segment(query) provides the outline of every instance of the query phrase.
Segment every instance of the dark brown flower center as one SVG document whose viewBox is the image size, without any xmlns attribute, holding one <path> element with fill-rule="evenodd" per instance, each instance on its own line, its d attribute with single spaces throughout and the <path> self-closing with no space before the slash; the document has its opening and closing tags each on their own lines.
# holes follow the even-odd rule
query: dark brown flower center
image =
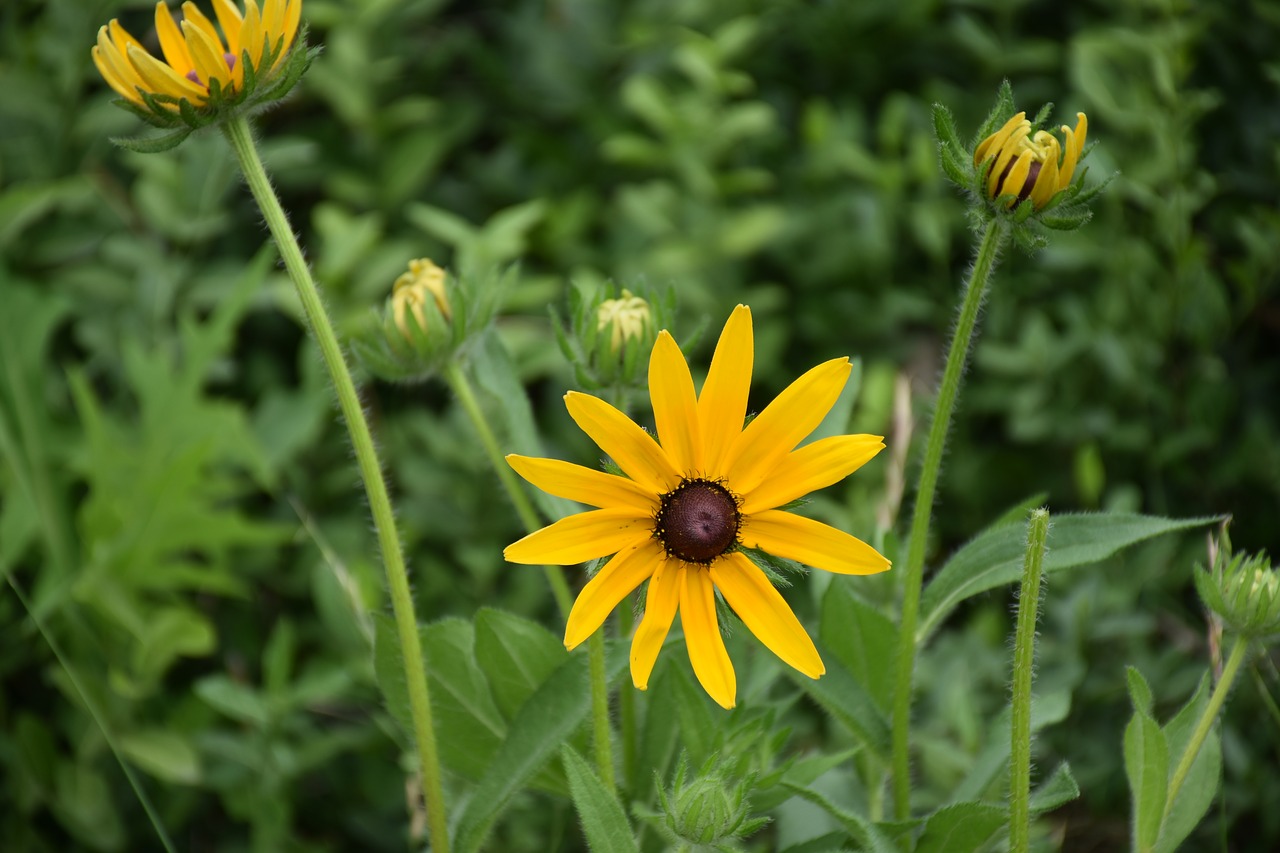
<svg viewBox="0 0 1280 853">
<path fill-rule="evenodd" d="M 657 515 L 654 534 L 668 555 L 690 563 L 706 565 L 730 550 L 737 544 L 741 518 L 737 497 L 716 482 L 700 479 L 686 479 L 673 491 L 663 495 Z"/>
</svg>

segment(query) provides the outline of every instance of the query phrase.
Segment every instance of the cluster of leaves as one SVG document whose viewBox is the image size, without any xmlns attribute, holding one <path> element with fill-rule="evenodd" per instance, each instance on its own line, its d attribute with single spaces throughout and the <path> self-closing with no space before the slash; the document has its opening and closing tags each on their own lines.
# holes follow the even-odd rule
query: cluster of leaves
<svg viewBox="0 0 1280 853">
<path fill-rule="evenodd" d="M 907 434 L 893 410 L 907 379 L 930 388 L 970 246 L 961 200 L 938 169 L 928 107 L 949 104 L 961 129 L 976 129 L 1001 78 L 1013 78 L 1021 103 L 1090 113 L 1094 173 L 1122 172 L 1083 231 L 1060 236 L 1034 260 L 1012 255 L 997 277 L 940 488 L 938 563 L 924 602 L 917 738 L 917 821 L 888 823 L 873 780 L 884 762 L 895 574 L 862 585 L 813 577 L 788 593 L 823 645 L 827 677 L 790 683 L 767 654 L 731 637 L 743 684 L 742 708 L 725 718 L 697 691 L 678 648 L 665 652 L 637 715 L 641 743 L 614 801 L 590 769 L 574 706 L 540 707 L 541 685 L 581 676 L 582 660 L 553 647 L 551 603 L 540 574 L 503 565 L 500 548 L 520 533 L 460 412 L 437 386 L 364 388 L 394 486 L 421 613 L 437 620 L 422 630 L 446 736 L 477 751 L 448 749 L 449 788 L 466 840 L 512 850 L 580 845 L 574 810 L 586 836 L 659 809 L 682 753 L 699 769 L 713 758 L 752 784 L 744 802 L 773 821 L 746 844 L 762 849 L 940 849 L 960 824 L 976 847 L 1000 832 L 1008 621 L 1005 586 L 1015 575 L 1022 530 L 999 526 L 959 546 L 1036 487 L 1054 506 L 1192 516 L 1233 511 L 1238 544 L 1278 551 L 1271 510 L 1280 494 L 1280 372 L 1269 358 L 1280 270 L 1280 175 L 1270 118 L 1276 75 L 1263 74 L 1280 21 L 1193 4 L 1046 11 L 1043 4 L 666 2 L 352 3 L 307 0 L 311 40 L 325 48 L 289 101 L 259 117 L 264 152 L 345 336 L 359 336 L 408 259 L 427 255 L 465 274 L 522 261 L 499 324 L 471 352 L 479 386 L 509 448 L 587 462 L 598 454 L 569 424 L 558 398 L 575 379 L 558 355 L 545 307 L 613 280 L 676 287 L 685 329 L 741 300 L 757 313 L 757 392 L 763 401 L 810 364 L 851 350 L 864 358 L 860 398 L 843 413 L 854 431 Z M 120 152 L 106 141 L 139 129 L 95 75 L 87 51 L 103 10 L 82 0 L 19 0 L 0 7 L 0 525 L 0 572 L 26 588 L 174 832 L 257 849 L 403 849 L 407 776 L 396 763 L 399 702 L 388 703 L 379 565 L 344 439 L 292 297 L 219 136 L 200 132 L 164 156 Z M 1189 593 L 1192 546 L 1172 535 L 1118 550 L 1178 525 L 1145 517 L 1056 515 L 1046 569 L 1103 565 L 1050 576 L 1038 671 L 1037 764 L 1071 769 L 1043 776 L 1037 807 L 1060 806 L 1079 783 L 1083 797 L 1037 826 L 1106 849 L 1129 841 L 1121 732 L 1126 661 L 1149 676 L 1142 735 L 1195 695 L 1207 655 L 1202 615 Z M 14 596 L 1 596 L 0 717 L 4 847 L 126 849 L 152 844 L 152 832 L 80 699 Z M 1265 659 L 1237 690 L 1220 742 L 1227 783 L 1221 825 L 1265 847 L 1280 834 L 1275 730 L 1264 702 L 1280 680 Z M 894 465 L 889 454 L 845 485 L 817 496 L 804 511 L 868 536 L 896 555 Z M 132 32 L 148 32 L 149 2 L 129 0 L 115 10 Z M 646 827 L 641 849 L 664 843 Z"/>
</svg>

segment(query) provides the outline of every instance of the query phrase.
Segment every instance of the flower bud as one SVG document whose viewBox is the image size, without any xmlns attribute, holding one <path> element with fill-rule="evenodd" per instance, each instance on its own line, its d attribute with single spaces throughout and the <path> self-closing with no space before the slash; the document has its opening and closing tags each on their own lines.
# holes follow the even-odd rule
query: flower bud
<svg viewBox="0 0 1280 853">
<path fill-rule="evenodd" d="M 1063 125 L 1064 144 L 1060 144 L 1053 134 L 1043 130 L 1032 131 L 1032 124 L 1023 112 L 1018 112 L 997 131 L 982 141 L 975 150 L 973 160 L 975 167 L 986 167 L 984 189 L 987 197 L 1009 208 L 1029 199 L 1036 210 L 1042 210 L 1057 194 L 1070 186 L 1087 134 L 1087 119 L 1084 113 L 1077 113 L 1076 129 Z"/>
<path fill-rule="evenodd" d="M 610 351 L 617 355 L 627 342 L 633 340 L 645 343 L 652 326 L 652 312 L 647 301 L 624 288 L 619 298 L 605 299 L 597 309 L 597 331 L 607 333 Z"/>
<path fill-rule="evenodd" d="M 650 817 L 650 822 L 673 846 L 697 849 L 703 848 L 722 849 L 750 835 L 768 822 L 767 818 L 753 818 L 749 816 L 750 809 L 747 794 L 756 779 L 753 774 L 732 784 L 715 766 L 714 758 L 705 765 L 698 777 L 686 784 L 687 763 L 683 758 L 678 766 L 672 788 L 669 793 L 660 785 L 658 790 L 661 813 Z"/>
<path fill-rule="evenodd" d="M 451 320 L 452 313 L 445 287 L 446 272 L 428 259 L 410 260 L 408 272 L 401 274 L 394 283 L 391 301 L 395 325 L 406 340 L 412 345 L 414 341 L 414 335 L 409 326 L 406 312 L 411 313 L 421 333 L 428 333 L 429 325 L 423 306 L 433 302 L 445 321 Z"/>
<path fill-rule="evenodd" d="M 1198 567 L 1195 572 L 1195 584 L 1204 604 L 1221 619 L 1227 629 L 1249 638 L 1260 638 L 1280 634 L 1280 578 L 1264 552 L 1256 555 L 1240 554 L 1232 556 L 1227 545 L 1220 548 L 1215 564 L 1209 572 Z"/>
<path fill-rule="evenodd" d="M 674 311 L 674 291 L 669 289 L 660 299 L 646 298 L 624 288 L 615 296 L 609 287 L 585 293 L 575 288 L 570 293 L 570 320 L 568 328 L 555 316 L 557 339 L 563 353 L 574 367 L 578 384 L 585 390 L 593 391 L 608 388 L 622 395 L 644 391 L 648 359 L 659 329 L 667 326 Z"/>
</svg>

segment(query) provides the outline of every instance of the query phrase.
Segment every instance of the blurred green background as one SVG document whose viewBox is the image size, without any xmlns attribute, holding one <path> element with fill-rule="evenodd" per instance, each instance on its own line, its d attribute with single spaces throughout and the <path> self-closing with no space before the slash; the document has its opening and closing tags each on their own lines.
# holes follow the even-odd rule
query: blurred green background
<svg viewBox="0 0 1280 853">
<path fill-rule="evenodd" d="M 978 126 L 1005 77 L 1028 112 L 1054 100 L 1060 122 L 1090 115 L 1090 182 L 1119 171 L 1090 224 L 1034 257 L 1010 253 L 996 274 L 941 482 L 936 554 L 946 554 L 1010 506 L 1042 491 L 1053 510 L 1109 508 L 1179 516 L 1231 513 L 1237 548 L 1280 546 L 1280 5 L 1273 3 L 642 0 L 306 2 L 303 15 L 324 51 L 291 99 L 258 121 L 264 155 L 344 334 L 365 330 L 409 258 L 427 256 L 461 272 L 521 262 L 500 326 L 530 389 L 550 454 L 589 463 L 595 455 L 558 401 L 573 379 L 552 342 L 545 306 L 608 281 L 678 289 L 681 340 L 705 321 L 715 329 L 738 301 L 752 305 L 757 329 L 756 409 L 812 363 L 846 353 L 863 359 L 856 429 L 908 437 L 893 417 L 895 387 L 910 388 L 919 415 L 932 389 L 972 243 L 961 198 L 937 169 L 928 108 L 948 104 L 963 132 Z M 154 48 L 149 2 L 4 0 L 0 23 L 0 571 L 13 573 L 104 710 L 183 850 L 399 850 L 406 844 L 405 773 L 373 679 L 365 610 L 382 608 L 382 575 L 354 467 L 297 305 L 223 139 L 206 132 L 166 155 L 127 154 L 108 139 L 143 132 L 96 75 L 88 54 L 98 27 L 114 16 Z M 1211 656 L 1189 573 L 1204 540 L 1163 541 L 1049 586 L 1038 689 L 1068 692 L 1066 719 L 1040 736 L 1038 766 L 1069 757 L 1085 795 L 1053 820 L 1063 849 L 1110 850 L 1126 844 L 1128 800 L 1117 750 L 1127 711 L 1122 664 L 1141 666 L 1166 712 L 1187 698 Z M 395 386 L 369 381 L 363 389 L 393 485 L 423 620 L 492 605 L 558 624 L 541 572 L 504 565 L 499 549 L 521 531 L 461 413 L 439 385 Z M 155 839 L 96 728 L 17 598 L 0 592 L 0 846 L 7 850 L 148 849 Z M 1004 702 L 1009 600 L 993 594 L 956 617 L 923 670 L 921 706 L 934 722 L 920 748 L 922 776 L 941 784 L 980 748 L 976 725 Z M 1280 725 L 1276 665 L 1262 658 L 1234 695 L 1224 730 L 1225 794 L 1193 843 L 1265 851 L 1280 843 Z M 568 804 L 518 801 L 493 849 L 536 850 L 555 831 L 577 845 Z M 859 535 L 895 521 L 892 462 L 886 453 L 843 488 Z M 799 708 L 802 732 L 823 737 L 817 709 Z M 690 353 L 704 366 L 712 334 Z"/>
</svg>

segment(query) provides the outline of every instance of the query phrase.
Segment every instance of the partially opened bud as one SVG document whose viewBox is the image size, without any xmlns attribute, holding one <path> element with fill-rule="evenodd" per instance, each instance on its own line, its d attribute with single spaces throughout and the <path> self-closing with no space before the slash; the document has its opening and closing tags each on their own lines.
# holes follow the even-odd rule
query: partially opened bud
<svg viewBox="0 0 1280 853">
<path fill-rule="evenodd" d="M 647 348 L 653 342 L 644 340 L 652 337 L 652 313 L 648 302 L 624 288 L 619 297 L 604 300 L 597 309 L 597 330 L 607 335 L 610 351 L 618 354 L 628 341 L 636 341 Z"/>
<path fill-rule="evenodd" d="M 1064 141 L 1061 145 L 1056 136 L 1044 130 L 1032 131 L 1032 124 L 1023 112 L 1019 112 L 977 146 L 973 159 L 975 167 L 989 166 L 984 186 L 987 197 L 1009 208 L 1029 199 L 1037 211 L 1041 210 L 1060 192 L 1069 188 L 1087 136 L 1087 119 L 1084 113 L 1077 113 L 1077 127 L 1060 126 Z"/>
<path fill-rule="evenodd" d="M 669 289 L 658 297 L 648 294 L 642 297 L 626 287 L 615 293 L 612 286 L 602 288 L 574 289 L 570 291 L 571 311 L 568 328 L 555 316 L 558 343 L 575 370 L 577 382 L 583 390 L 593 391 L 609 388 L 624 396 L 645 390 L 647 363 L 659 329 L 670 324 L 674 313 L 674 291 Z"/>
<path fill-rule="evenodd" d="M 424 307 L 432 303 L 446 321 L 451 319 L 451 309 L 445 286 L 446 273 L 429 259 L 416 259 L 409 262 L 409 271 L 396 278 L 391 299 L 394 321 L 401 334 L 412 344 L 415 337 L 408 324 L 409 315 L 415 320 L 420 333 L 427 333 L 429 326 Z"/>
<path fill-rule="evenodd" d="M 164 150 L 181 142 L 191 131 L 261 107 L 284 96 L 296 83 L 313 58 L 300 35 L 302 0 L 265 0 L 260 10 L 257 0 L 245 0 L 243 13 L 231 0 L 214 0 L 215 23 L 190 1 L 183 4 L 183 20 L 178 23 L 166 2 L 157 2 L 154 18 L 162 59 L 152 55 L 115 19 L 100 28 L 91 57 L 104 80 L 123 97 L 123 105 L 154 126 L 175 130 L 170 134 L 155 138 L 117 141 L 126 147 L 144 152 Z"/>
</svg>

